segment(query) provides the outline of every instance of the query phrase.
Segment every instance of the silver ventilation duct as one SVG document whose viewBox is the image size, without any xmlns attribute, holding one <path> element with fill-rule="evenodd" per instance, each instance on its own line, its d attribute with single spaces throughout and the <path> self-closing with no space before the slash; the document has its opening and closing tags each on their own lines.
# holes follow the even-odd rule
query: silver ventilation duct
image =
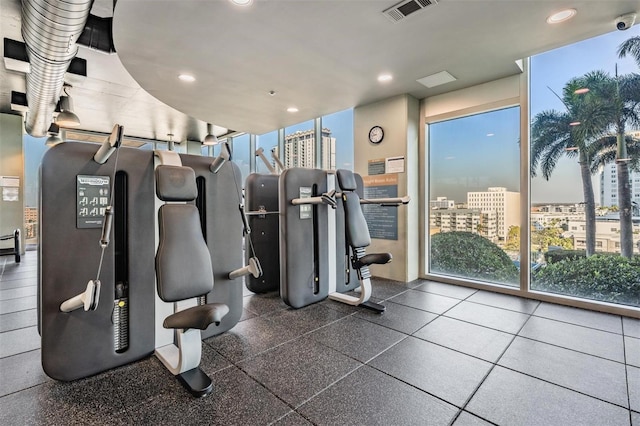
<svg viewBox="0 0 640 426">
<path fill-rule="evenodd" d="M 76 41 L 82 33 L 94 0 L 22 0 L 22 35 L 26 45 L 30 64 L 30 72 L 26 77 L 26 92 L 29 111 L 26 117 L 25 126 L 27 133 L 35 137 L 42 137 L 46 135 L 63 86 L 65 74 L 78 49 Z"/>
</svg>

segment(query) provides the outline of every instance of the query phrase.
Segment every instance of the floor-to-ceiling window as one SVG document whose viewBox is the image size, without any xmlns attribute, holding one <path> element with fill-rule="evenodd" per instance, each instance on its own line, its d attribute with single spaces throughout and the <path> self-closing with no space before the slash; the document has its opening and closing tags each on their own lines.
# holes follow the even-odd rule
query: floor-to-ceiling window
<svg viewBox="0 0 640 426">
<path fill-rule="evenodd" d="M 23 138 L 24 166 L 25 180 L 24 186 L 25 190 L 24 199 L 24 230 L 27 247 L 38 244 L 38 224 L 39 176 L 39 170 L 42 159 L 49 148 L 45 143 L 47 138 L 36 138 L 25 134 Z"/>
<path fill-rule="evenodd" d="M 353 170 L 353 154 L 354 148 L 353 133 L 353 108 L 321 117 L 322 136 L 320 150 L 322 157 L 322 168 L 327 169 L 344 169 Z"/>
<path fill-rule="evenodd" d="M 519 107 L 514 107 L 433 123 L 428 126 L 429 190 L 428 230 L 429 240 L 429 273 L 502 285 L 519 287 L 520 194 L 519 177 L 520 126 Z"/>
<path fill-rule="evenodd" d="M 284 132 L 285 134 L 284 148 L 283 153 L 277 153 L 286 168 L 296 167 L 315 168 L 315 162 L 316 142 L 314 126 L 314 120 L 310 120 L 292 126 L 286 127 Z"/>
<path fill-rule="evenodd" d="M 250 157 L 254 154 L 250 152 L 250 134 L 243 134 L 243 135 L 232 138 L 232 159 L 239 167 L 241 174 L 241 185 L 244 186 L 244 182 L 250 171 Z"/>
<path fill-rule="evenodd" d="M 275 170 L 277 170 L 277 166 L 276 162 L 272 156 L 272 154 L 277 154 L 278 140 L 278 131 L 276 130 L 256 137 L 256 149 L 262 148 L 264 157 Z M 270 173 L 270 172 L 267 166 L 261 158 L 256 158 L 256 171 L 259 173 Z"/>
<path fill-rule="evenodd" d="M 542 54 L 531 58 L 530 112 L 531 116 L 531 256 L 540 267 L 531 270 L 530 290 L 640 307 L 640 184 L 639 154 L 640 140 L 640 63 L 629 57 L 621 58 L 618 51 L 627 40 L 636 39 L 636 52 L 640 51 L 640 31 L 637 26 L 628 31 L 617 31 Z"/>
</svg>

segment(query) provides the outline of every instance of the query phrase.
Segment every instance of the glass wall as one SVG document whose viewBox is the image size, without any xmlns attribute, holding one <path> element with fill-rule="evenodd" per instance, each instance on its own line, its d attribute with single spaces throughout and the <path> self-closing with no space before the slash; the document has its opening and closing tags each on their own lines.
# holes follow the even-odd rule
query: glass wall
<svg viewBox="0 0 640 426">
<path fill-rule="evenodd" d="M 35 138 L 26 134 L 23 138 L 24 166 L 25 181 L 24 184 L 24 229 L 27 248 L 31 245 L 38 245 L 38 240 L 39 176 L 39 169 L 44 155 L 49 148 L 45 143 L 47 138 Z"/>
<path fill-rule="evenodd" d="M 349 109 L 321 117 L 321 124 L 322 132 L 321 151 L 323 168 L 330 169 L 344 169 L 353 170 L 353 162 L 354 142 L 353 137 L 354 133 L 353 124 L 353 109 Z"/>
<path fill-rule="evenodd" d="M 247 176 L 250 174 L 250 157 L 254 154 L 250 152 L 250 134 L 245 134 L 240 136 L 232 138 L 232 160 L 239 166 L 242 176 L 241 182 L 243 186 Z"/>
<path fill-rule="evenodd" d="M 263 154 L 267 159 L 271 165 L 274 169 L 276 165 L 272 157 L 272 152 L 277 153 L 278 143 L 278 132 L 277 130 L 256 137 L 256 149 L 261 148 L 264 150 Z M 270 172 L 267 167 L 264 163 L 260 158 L 256 157 L 256 172 L 268 174 Z"/>
<path fill-rule="evenodd" d="M 467 279 L 495 284 L 519 287 L 520 188 L 519 183 L 520 165 L 520 107 L 504 109 L 435 123 L 428 125 L 429 199 L 429 273 Z"/>
<path fill-rule="evenodd" d="M 310 120 L 285 128 L 284 152 L 282 154 L 278 153 L 282 162 L 286 168 L 296 167 L 315 168 L 315 148 L 316 144 L 315 139 L 314 120 Z"/>
<path fill-rule="evenodd" d="M 638 170 L 640 138 L 640 89 L 640 61 L 619 57 L 618 50 L 624 42 L 635 37 L 638 50 L 640 30 L 637 26 L 626 32 L 617 31 L 536 56 L 531 58 L 531 83 L 530 106 L 532 121 L 531 134 L 531 254 L 537 267 L 532 269 L 529 285 L 533 290 L 640 307 L 640 214 L 632 202 L 640 200 L 640 174 Z"/>
</svg>

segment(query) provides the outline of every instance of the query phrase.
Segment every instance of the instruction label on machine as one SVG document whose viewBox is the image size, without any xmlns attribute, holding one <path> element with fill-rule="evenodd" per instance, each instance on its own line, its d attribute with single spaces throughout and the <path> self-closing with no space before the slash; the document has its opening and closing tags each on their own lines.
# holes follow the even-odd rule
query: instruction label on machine
<svg viewBox="0 0 640 426">
<path fill-rule="evenodd" d="M 398 211 L 397 207 L 385 207 L 374 204 L 366 204 L 362 206 L 364 215 L 369 228 L 371 238 L 391 240 L 398 240 Z M 397 174 L 383 174 L 385 175 L 367 176 L 363 176 L 364 188 L 364 199 L 389 198 L 396 198 L 398 195 L 398 178 Z"/>
<path fill-rule="evenodd" d="M 76 207 L 77 215 L 77 228 L 101 228 L 103 225 L 105 210 L 109 203 L 110 195 L 110 176 L 77 175 L 77 195 L 76 199 L 77 203 Z"/>
<path fill-rule="evenodd" d="M 311 219 L 313 211 L 311 204 L 303 204 L 299 205 L 299 209 L 300 219 Z M 300 187 L 299 194 L 299 198 L 311 198 L 312 194 L 312 187 Z"/>
</svg>

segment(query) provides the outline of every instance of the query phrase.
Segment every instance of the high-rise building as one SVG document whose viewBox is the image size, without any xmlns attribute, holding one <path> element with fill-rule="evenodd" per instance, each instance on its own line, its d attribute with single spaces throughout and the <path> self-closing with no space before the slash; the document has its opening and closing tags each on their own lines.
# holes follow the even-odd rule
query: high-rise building
<svg viewBox="0 0 640 426">
<path fill-rule="evenodd" d="M 430 234 L 441 232 L 460 231 L 475 233 L 480 235 L 492 241 L 496 240 L 496 213 L 493 211 L 482 212 L 476 209 L 435 209 L 430 211 Z"/>
<path fill-rule="evenodd" d="M 619 205 L 618 196 L 618 185 L 617 168 L 615 163 L 610 163 L 605 166 L 600 174 L 600 205 L 608 207 Z M 631 201 L 636 203 L 636 209 L 640 204 L 640 172 L 634 172 L 629 169 L 629 185 L 631 189 Z"/>
<path fill-rule="evenodd" d="M 467 192 L 467 207 L 470 209 L 477 209 L 484 213 L 495 212 L 497 217 L 497 228 L 496 230 L 498 239 L 502 241 L 506 241 L 508 232 L 510 226 L 520 226 L 520 193 L 509 191 L 503 187 L 489 187 L 487 191 L 471 192 Z"/>
<path fill-rule="evenodd" d="M 453 209 L 455 206 L 455 202 L 454 200 L 450 200 L 446 197 L 437 197 L 436 200 L 430 200 L 429 205 L 430 209 Z"/>
<path fill-rule="evenodd" d="M 286 168 L 297 167 L 312 168 L 316 168 L 315 145 L 315 133 L 313 129 L 305 131 L 299 131 L 285 135 L 284 154 L 281 160 Z M 323 127 L 322 132 L 320 151 L 320 168 L 325 169 L 335 169 L 335 149 L 336 139 L 331 136 L 331 131 Z M 279 155 L 277 148 L 275 152 Z"/>
</svg>

